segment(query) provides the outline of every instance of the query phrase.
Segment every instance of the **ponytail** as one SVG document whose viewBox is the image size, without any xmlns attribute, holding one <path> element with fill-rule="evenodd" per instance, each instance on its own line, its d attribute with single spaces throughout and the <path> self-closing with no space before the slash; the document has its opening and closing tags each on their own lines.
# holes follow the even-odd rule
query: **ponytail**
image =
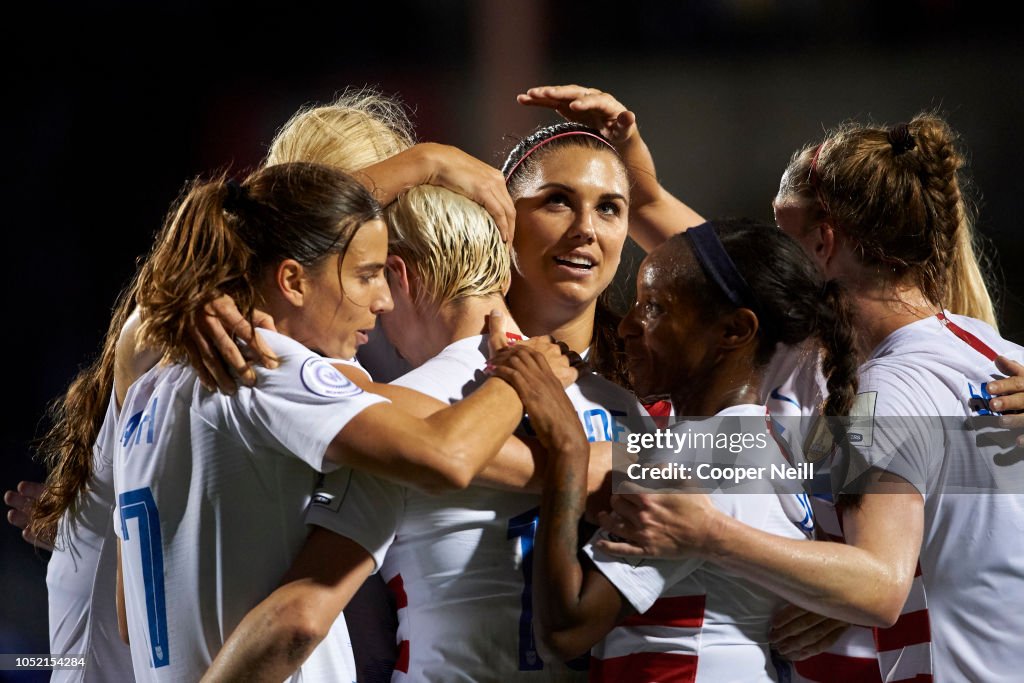
<svg viewBox="0 0 1024 683">
<path fill-rule="evenodd" d="M 245 187 L 221 177 L 210 182 L 194 181 L 179 204 L 169 215 L 139 275 L 138 301 L 141 313 L 140 340 L 145 347 L 166 350 L 175 361 L 186 359 L 185 343 L 194 320 L 203 307 L 221 293 L 230 293 L 241 311 L 250 313 L 258 300 L 252 276 L 253 252 L 237 234 L 238 217 L 250 201 Z"/>
<path fill-rule="evenodd" d="M 827 417 L 847 416 L 852 406 L 858 389 L 857 371 L 859 366 L 856 348 L 852 307 L 843 292 L 842 286 L 835 280 L 828 280 L 824 286 L 818 309 L 817 322 L 817 335 L 823 346 L 822 369 L 827 381 L 828 395 L 822 407 L 822 414 Z"/>
<path fill-rule="evenodd" d="M 138 279 L 134 278 L 119 295 L 100 356 L 76 376 L 63 396 L 53 401 L 47 410 L 51 426 L 39 442 L 37 454 L 48 469 L 44 490 L 33 509 L 28 531 L 36 537 L 56 544 L 60 539 L 70 544 L 71 526 L 64 527 L 59 540 L 57 534 L 59 521 L 66 512 L 72 526 L 75 518 L 74 513 L 92 475 L 93 448 L 103 422 L 113 388 L 115 352 L 120 332 L 135 306 Z"/>
</svg>

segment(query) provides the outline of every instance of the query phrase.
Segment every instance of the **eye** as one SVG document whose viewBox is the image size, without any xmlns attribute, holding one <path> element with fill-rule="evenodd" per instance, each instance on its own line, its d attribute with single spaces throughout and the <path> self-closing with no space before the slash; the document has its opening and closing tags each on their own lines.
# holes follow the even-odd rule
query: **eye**
<svg viewBox="0 0 1024 683">
<path fill-rule="evenodd" d="M 384 275 L 384 269 L 383 268 L 361 275 L 360 279 L 362 283 L 367 285 L 371 284 L 375 281 L 382 278 Z"/>
<path fill-rule="evenodd" d="M 640 303 L 641 312 L 645 318 L 652 318 L 660 316 L 664 310 L 661 305 L 655 301 L 648 300 Z"/>
<path fill-rule="evenodd" d="M 597 207 L 598 212 L 604 214 L 611 216 L 617 216 L 621 214 L 621 208 L 618 203 L 611 201 L 607 201 L 599 204 Z"/>
<path fill-rule="evenodd" d="M 569 203 L 569 198 L 565 193 L 559 192 L 555 192 L 547 197 L 546 204 L 551 205 L 567 206 Z"/>
</svg>

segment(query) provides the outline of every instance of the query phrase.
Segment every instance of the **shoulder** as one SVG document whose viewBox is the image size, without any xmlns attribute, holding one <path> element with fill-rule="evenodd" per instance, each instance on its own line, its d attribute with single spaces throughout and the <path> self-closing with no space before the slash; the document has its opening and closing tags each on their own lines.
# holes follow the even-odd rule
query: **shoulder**
<svg viewBox="0 0 1024 683">
<path fill-rule="evenodd" d="M 582 373 L 574 384 L 566 389 L 574 403 L 583 402 L 589 402 L 625 415 L 647 417 L 648 415 L 633 393 L 596 373 L 591 371 Z"/>
</svg>

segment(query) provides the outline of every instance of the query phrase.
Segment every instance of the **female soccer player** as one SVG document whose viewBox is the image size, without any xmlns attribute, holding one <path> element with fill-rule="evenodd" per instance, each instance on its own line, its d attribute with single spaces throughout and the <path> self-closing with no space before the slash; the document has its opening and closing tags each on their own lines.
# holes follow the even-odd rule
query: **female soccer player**
<svg viewBox="0 0 1024 683">
<path fill-rule="evenodd" d="M 202 389 L 193 371 L 181 364 L 161 365 L 146 373 L 126 394 L 117 428 L 121 438 L 114 457 L 117 529 L 121 544 L 126 608 L 137 680 L 198 679 L 228 634 L 254 604 L 272 591 L 306 539 L 302 515 L 314 471 L 344 464 L 434 490 L 447 486 L 458 469 L 471 478 L 517 426 L 522 414 L 510 388 L 498 380 L 487 382 L 470 400 L 421 420 L 358 388 L 359 369 L 323 358 L 351 358 L 380 313 L 392 307 L 383 273 L 387 233 L 375 201 L 353 178 L 326 166 L 295 163 L 267 167 L 240 185 L 222 181 L 197 182 L 174 210 L 140 274 L 138 295 L 143 321 L 139 335 L 148 348 L 163 349 L 173 361 L 185 358 L 184 343 L 194 311 L 224 290 L 247 311 L 258 305 L 273 315 L 281 334 L 261 333 L 281 366 L 260 372 L 258 387 L 227 396 Z M 343 620 L 331 626 L 304 676 L 354 675 Z"/>
<path fill-rule="evenodd" d="M 606 544 L 604 549 L 625 555 L 682 553 L 710 559 L 809 609 L 877 628 L 877 675 L 883 680 L 1011 680 L 1024 666 L 1016 634 L 1024 631 L 1021 611 L 1005 608 L 1024 594 L 1024 556 L 1019 523 L 1024 517 L 1023 464 L 997 426 L 975 423 L 976 418 L 1009 408 L 1013 397 L 994 398 L 988 383 L 1006 384 L 996 360 L 1000 355 L 1021 361 L 1024 351 L 978 319 L 952 314 L 943 307 L 961 267 L 956 257 L 966 229 L 959 171 L 962 163 L 951 128 L 942 120 L 926 113 L 893 128 L 849 126 L 798 152 L 784 175 L 775 202 L 778 224 L 799 240 L 824 273 L 845 282 L 851 291 L 863 357 L 857 413 L 874 418 L 873 432 L 857 431 L 848 448 L 854 457 L 836 458 L 845 471 L 863 472 L 868 485 L 847 498 L 840 511 L 845 542 L 793 544 L 723 517 L 698 496 L 628 497 L 616 501 L 616 517 L 605 520 L 610 531 L 639 545 Z"/>
<path fill-rule="evenodd" d="M 121 293 L 99 358 L 79 374 L 63 397 L 52 404 L 52 425 L 40 449 L 50 467 L 46 486 L 24 481 L 4 498 L 12 508 L 7 519 L 24 530 L 25 537 L 52 551 L 47 574 L 51 652 L 88 654 L 86 669 L 54 672 L 54 680 L 90 680 L 97 672 L 109 679 L 130 680 L 132 675 L 129 651 L 115 634 L 118 626 L 113 608 L 115 545 L 111 514 L 114 504 L 110 449 L 116 435 L 99 432 L 106 413 L 117 408 L 116 400 L 110 401 L 116 371 L 125 387 L 158 360 L 149 353 L 136 358 L 132 330 L 137 329 L 138 319 L 122 333 L 135 305 L 135 280 Z M 345 143 L 329 146 L 341 158 L 328 160 L 345 170 L 363 169 L 359 178 L 386 204 L 402 189 L 425 181 L 468 193 L 494 212 L 496 222 L 506 235 L 512 226 L 513 207 L 498 171 L 452 147 L 434 144 L 414 145 L 410 125 L 400 106 L 372 89 L 348 90 L 330 105 L 300 110 L 285 129 L 322 131 L 319 135 L 279 136 L 269 153 L 267 164 L 288 160 L 288 154 L 314 162 L 319 151 L 315 143 L 334 135 Z M 234 382 L 223 362 L 194 364 L 204 384 L 234 389 Z M 255 376 L 242 354 L 226 353 L 225 357 L 243 380 L 251 382 Z M 259 349 L 261 340 L 241 327 L 234 332 Z M 115 353 L 120 339 L 123 357 L 134 361 L 115 366 Z M 200 358 L 199 348 L 194 348 L 193 358 Z"/>
<path fill-rule="evenodd" d="M 436 497 L 356 471 L 341 471 L 327 476 L 315 495 L 306 521 L 318 527 L 309 540 L 321 549 L 318 557 L 338 557 L 346 548 L 330 551 L 330 537 L 352 539 L 373 556 L 380 573 L 399 598 L 399 658 L 394 664 L 394 680 L 578 680 L 582 675 L 554 661 L 543 661 L 536 651 L 530 625 L 531 554 L 538 496 L 522 490 L 502 491 L 478 486 Z M 386 211 L 393 233 L 388 267 L 396 308 L 381 321 L 391 340 L 416 369 L 392 382 L 454 404 L 473 394 L 485 377 L 487 340 L 480 335 L 489 311 L 504 309 L 503 296 L 510 278 L 510 257 L 487 213 L 479 205 L 443 189 L 421 185 L 402 196 Z M 589 371 L 567 389 L 576 410 L 572 419 L 583 424 L 593 441 L 610 441 L 620 436 L 624 417 L 638 418 L 642 410 L 629 392 Z M 297 582 L 274 592 L 236 632 L 211 671 L 211 679 L 229 675 L 239 663 L 253 658 L 270 642 L 254 627 L 272 614 L 284 612 L 290 594 L 311 590 Z M 331 620 L 345 603 L 326 591 L 318 603 Z"/>
<path fill-rule="evenodd" d="M 855 365 L 847 359 L 853 354 L 853 332 L 840 289 L 834 281 L 825 282 L 795 241 L 768 225 L 739 221 L 715 221 L 693 228 L 663 244 L 644 260 L 637 277 L 637 302 L 621 324 L 632 379 L 641 393 L 670 395 L 677 415 L 747 419 L 741 430 L 749 437 L 752 422 L 763 441 L 742 455 L 742 464 L 783 466 L 786 461 L 766 423 L 760 383 L 778 345 L 814 339 L 823 351 L 829 394 L 825 407 L 826 415 L 845 415 L 856 391 Z M 534 605 L 539 636 L 546 646 L 566 659 L 592 648 L 591 681 L 666 681 L 777 680 L 768 648 L 769 619 L 782 601 L 769 590 L 698 559 L 631 564 L 586 546 L 587 562 L 576 556 L 577 523 L 585 497 L 586 451 L 574 450 L 548 462 L 536 550 Z M 794 493 L 768 495 L 725 489 L 711 495 L 715 506 L 727 516 L 789 539 L 803 539 L 802 514 L 793 519 L 784 507 L 789 497 L 792 510 L 801 510 Z M 715 462 L 708 451 L 696 450 L 671 459 L 677 463 Z M 700 421 L 675 425 L 679 435 L 701 425 Z M 710 430 L 727 429 L 722 422 L 712 421 Z"/>
</svg>

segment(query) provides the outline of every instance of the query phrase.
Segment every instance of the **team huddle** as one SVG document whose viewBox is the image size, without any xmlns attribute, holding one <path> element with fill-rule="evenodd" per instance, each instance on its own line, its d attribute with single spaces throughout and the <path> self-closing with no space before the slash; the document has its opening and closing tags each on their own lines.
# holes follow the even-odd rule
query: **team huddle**
<svg viewBox="0 0 1024 683">
<path fill-rule="evenodd" d="M 50 471 L 45 484 L 24 483 L 4 497 L 28 540 L 52 550 L 47 573 L 51 653 L 86 654 L 85 669 L 55 671 L 52 680 L 98 681 L 1005 681 L 1024 671 L 1024 612 L 1011 607 L 1024 593 L 1024 463 L 1013 434 L 1024 408 L 1024 348 L 1001 337 L 976 250 L 957 137 L 942 117 L 927 113 L 895 126 L 846 125 L 792 154 L 773 202 L 776 225 L 738 218 L 705 219 L 662 187 L 633 114 L 608 93 L 578 86 L 544 86 L 519 95 L 519 104 L 550 108 L 566 119 L 531 132 L 510 151 L 500 171 L 450 146 L 417 142 L 401 105 L 372 90 L 349 91 L 330 104 L 302 108 L 278 131 L 261 166 L 243 179 L 219 175 L 189 182 L 116 305 L 102 353 L 56 404 L 42 451 Z M 723 489 L 707 492 L 612 491 L 613 463 L 648 422 L 680 438 L 705 417 L 765 425 L 741 458 L 770 471 L 813 459 L 829 491 Z M 648 253 L 636 272 L 636 302 L 621 315 L 607 297 L 628 236 Z M 908 429 L 857 428 L 862 419 L 905 419 Z M 778 433 L 772 417 L 798 416 L 803 427 Z M 953 436 L 925 418 L 968 424 Z"/>
</svg>

